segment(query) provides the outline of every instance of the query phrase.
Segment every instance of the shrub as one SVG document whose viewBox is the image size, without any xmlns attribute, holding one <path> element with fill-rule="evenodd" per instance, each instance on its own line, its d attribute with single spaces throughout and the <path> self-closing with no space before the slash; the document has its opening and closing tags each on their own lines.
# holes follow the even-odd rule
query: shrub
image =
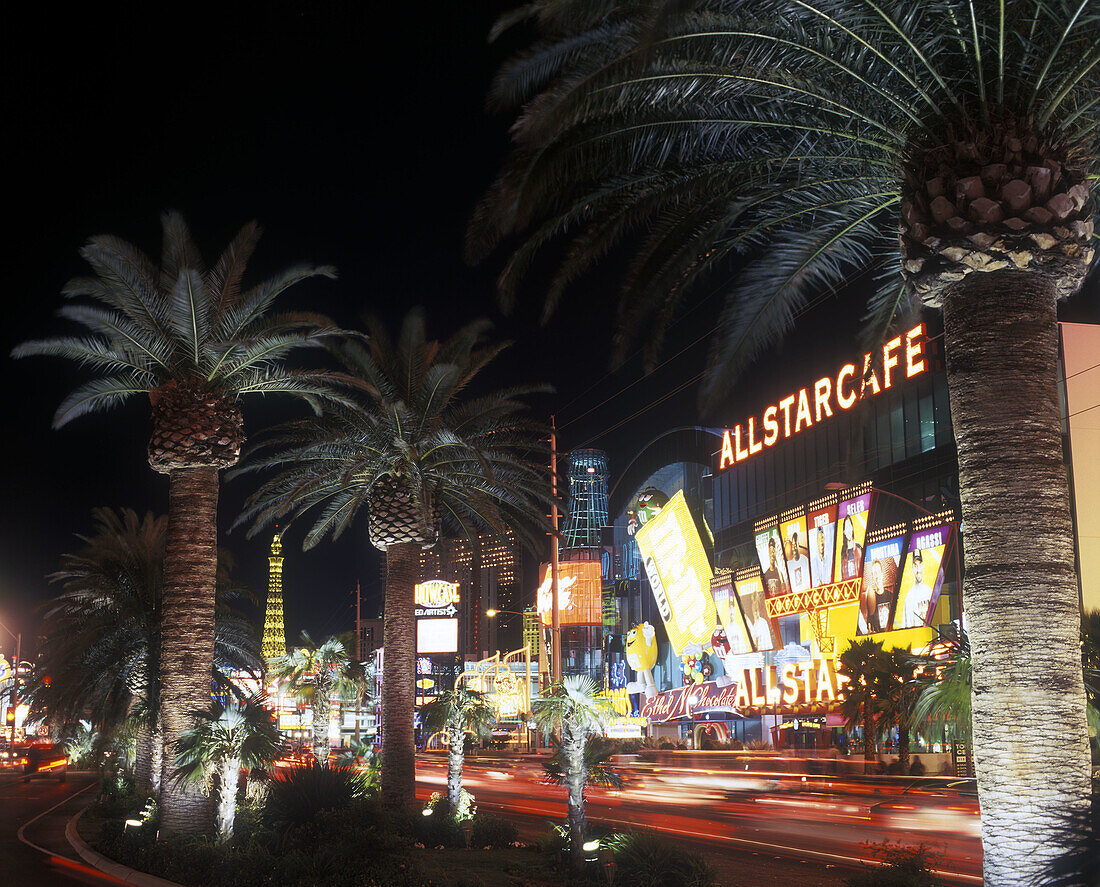
<svg viewBox="0 0 1100 887">
<path fill-rule="evenodd" d="M 688 850 L 682 845 L 651 832 L 640 832 L 614 836 L 605 842 L 614 852 L 617 869 L 616 879 L 633 887 L 713 887 L 716 883 L 716 877 L 701 855 Z"/>
<path fill-rule="evenodd" d="M 873 855 L 882 860 L 883 865 L 878 868 L 868 868 L 846 880 L 847 887 L 936 887 L 937 883 L 934 879 L 931 869 L 937 858 L 932 852 L 923 847 L 913 848 L 885 845 L 873 849 Z"/>
<path fill-rule="evenodd" d="M 265 812 L 265 820 L 282 835 L 289 829 L 310 823 L 320 811 L 343 809 L 357 799 L 365 797 L 367 793 L 367 782 L 360 772 L 344 767 L 321 767 L 314 762 L 277 773 L 270 779 L 270 790 Z"/>
<path fill-rule="evenodd" d="M 926 772 L 926 768 L 919 756 L 914 756 L 911 763 L 909 774 L 913 776 L 924 776 Z"/>
<path fill-rule="evenodd" d="M 482 815 L 474 819 L 471 837 L 471 846 L 478 848 L 501 848 L 509 846 L 517 841 L 518 835 L 516 827 L 509 821 L 496 817 Z"/>
</svg>

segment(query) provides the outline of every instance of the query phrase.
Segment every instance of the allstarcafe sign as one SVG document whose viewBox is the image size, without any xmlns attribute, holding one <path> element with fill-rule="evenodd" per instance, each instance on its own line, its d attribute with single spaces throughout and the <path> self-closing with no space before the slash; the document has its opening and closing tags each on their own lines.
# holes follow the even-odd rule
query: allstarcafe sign
<svg viewBox="0 0 1100 887">
<path fill-rule="evenodd" d="M 926 355 L 925 325 L 921 323 L 884 344 L 882 348 L 881 377 L 878 368 L 872 368 L 872 353 L 864 354 L 861 373 L 853 363 L 845 363 L 834 377 L 821 377 L 810 387 L 803 387 L 766 408 L 760 417 L 754 416 L 724 432 L 719 466 L 720 470 L 745 460 L 772 446 L 832 417 L 836 411 L 848 411 L 863 397 L 873 396 L 891 388 L 898 382 L 924 373 L 929 365 Z"/>
<path fill-rule="evenodd" d="M 764 668 L 743 668 L 735 684 L 719 688 L 715 682 L 693 684 L 663 692 L 645 702 L 640 715 L 653 723 L 692 718 L 707 713 L 729 713 L 742 714 L 757 713 L 767 706 L 829 705 L 843 699 L 846 679 L 837 672 L 834 659 L 803 661 Z"/>
</svg>

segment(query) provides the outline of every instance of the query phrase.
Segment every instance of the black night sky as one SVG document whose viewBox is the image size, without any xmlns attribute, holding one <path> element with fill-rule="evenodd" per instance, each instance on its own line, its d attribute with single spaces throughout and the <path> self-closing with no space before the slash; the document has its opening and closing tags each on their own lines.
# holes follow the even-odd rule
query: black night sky
<svg viewBox="0 0 1100 887">
<path fill-rule="evenodd" d="M 253 281 L 296 261 L 335 264 L 341 279 L 310 281 L 289 291 L 280 305 L 322 311 L 349 328 L 369 309 L 394 326 L 412 304 L 427 307 L 431 333 L 442 336 L 480 315 L 493 318 L 499 335 L 517 343 L 488 374 L 498 384 L 550 382 L 558 391 L 534 404 L 541 418 L 557 413 L 563 450 L 592 444 L 609 450 L 612 476 L 659 430 L 698 422 L 692 381 L 701 368 L 714 305 L 705 300 L 674 327 L 662 367 L 645 376 L 637 358 L 612 374 L 607 355 L 616 305 L 613 274 L 594 275 L 577 286 L 548 325 L 541 326 L 537 275 L 514 317 L 500 315 L 492 286 L 502 255 L 471 269 L 461 257 L 466 220 L 506 153 L 509 118 L 487 114 L 483 101 L 493 72 L 527 37 L 521 32 L 495 46 L 486 43 L 490 25 L 514 0 L 450 0 L 423 5 L 280 1 L 219 5 L 92 4 L 69 8 L 39 3 L 7 18 L 0 40 L 5 160 L 6 257 L 2 265 L 4 312 L 2 330 L 5 466 L 0 528 L 0 622 L 31 634 L 37 606 L 53 593 L 44 578 L 89 529 L 94 505 L 165 510 L 168 482 L 147 467 L 148 405 L 140 402 L 51 431 L 50 419 L 61 398 L 84 378 L 76 367 L 39 358 L 15 362 L 6 357 L 17 342 L 63 331 L 54 315 L 66 280 L 87 270 L 77 251 L 92 234 L 114 233 L 159 256 L 159 213 L 170 208 L 183 212 L 205 254 L 213 258 L 245 221 L 257 217 L 267 232 L 250 266 Z M 301 529 L 288 533 L 285 578 L 288 638 L 306 628 L 317 637 L 352 628 L 354 585 L 363 583 L 365 615 L 382 601 L 377 558 L 360 527 L 334 542 L 300 554 Z M 237 559 L 236 578 L 264 592 L 268 540 L 226 532 L 251 488 L 247 478 L 222 487 L 222 542 Z M 822 328 L 850 329 L 857 315 L 829 300 L 807 326 L 820 343 Z M 274 401 L 245 410 L 250 433 L 296 413 L 293 403 Z M 1089 295 L 1076 299 L 1066 318 L 1097 321 L 1096 274 Z M 10 654 L 11 639 L 0 631 L 0 649 Z"/>
<path fill-rule="evenodd" d="M 13 362 L 7 355 L 17 342 L 63 331 L 54 316 L 66 280 L 87 270 L 77 251 L 91 234 L 114 233 L 159 256 L 159 213 L 171 207 L 184 213 L 205 255 L 212 258 L 250 217 L 259 219 L 266 232 L 250 268 L 254 280 L 298 260 L 335 264 L 341 279 L 310 281 L 287 292 L 280 305 L 323 311 L 349 327 L 368 309 L 395 325 L 410 304 L 427 306 L 430 332 L 443 335 L 476 316 L 492 317 L 501 336 L 518 342 L 492 371 L 492 382 L 550 382 L 559 392 L 535 404 L 544 419 L 556 410 L 564 427 L 562 446 L 609 446 L 615 472 L 616 440 L 641 445 L 659 428 L 694 419 L 694 396 L 690 388 L 607 435 L 609 429 L 697 372 L 702 348 L 697 346 L 644 380 L 637 361 L 610 375 L 604 342 L 609 341 L 614 292 L 597 278 L 584 283 L 547 327 L 539 326 L 536 288 L 514 317 L 502 317 L 494 302 L 493 279 L 501 257 L 471 269 L 461 257 L 466 219 L 505 154 L 509 120 L 483 110 L 492 72 L 523 37 L 490 47 L 487 32 L 505 3 L 446 2 L 423 5 L 343 3 L 226 3 L 207 13 L 192 5 L 176 6 L 171 20 L 156 3 L 123 11 L 99 4 L 64 11 L 48 3 L 28 11 L 0 37 L 5 129 L 7 256 L 2 269 L 5 312 L 2 339 L 7 455 L 0 532 L 0 621 L 14 630 L 34 631 L 34 608 L 53 593 L 44 578 L 90 528 L 90 509 L 97 505 L 165 510 L 168 483 L 144 461 L 149 421 L 145 402 L 50 430 L 51 415 L 63 396 L 84 378 L 76 367 L 39 358 Z M 303 556 L 300 530 L 293 528 L 285 576 L 288 639 L 307 627 L 316 637 L 351 628 L 355 582 L 363 583 L 365 615 L 381 603 L 377 559 L 360 528 Z M 265 590 L 267 537 L 250 540 L 239 530 L 221 537 L 237 560 L 236 578 Z M 245 411 L 249 432 L 295 413 L 293 403 L 275 401 Z M 250 487 L 247 478 L 223 486 L 220 525 L 227 531 Z M 10 653 L 8 636 L 0 632 L 0 649 Z"/>
</svg>

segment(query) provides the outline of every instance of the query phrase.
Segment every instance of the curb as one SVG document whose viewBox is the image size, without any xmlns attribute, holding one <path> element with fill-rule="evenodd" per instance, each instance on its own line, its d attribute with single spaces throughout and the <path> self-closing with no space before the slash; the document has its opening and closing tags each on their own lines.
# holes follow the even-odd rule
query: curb
<svg viewBox="0 0 1100 887">
<path fill-rule="evenodd" d="M 71 846 L 85 862 L 97 869 L 135 887 L 184 887 L 174 882 L 131 869 L 111 860 L 92 849 L 78 834 L 76 824 L 86 810 L 80 810 L 66 825 L 65 836 Z"/>
</svg>

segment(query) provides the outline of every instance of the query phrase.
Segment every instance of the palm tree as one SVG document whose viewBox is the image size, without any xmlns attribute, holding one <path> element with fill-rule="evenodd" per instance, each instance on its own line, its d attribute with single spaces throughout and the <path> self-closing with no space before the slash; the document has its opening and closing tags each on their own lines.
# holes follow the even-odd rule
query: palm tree
<svg viewBox="0 0 1100 887">
<path fill-rule="evenodd" d="M 944 727 L 950 725 L 953 741 L 970 744 L 972 739 L 971 718 L 972 679 L 971 668 L 971 652 L 967 633 L 952 623 L 940 631 L 940 636 L 932 643 L 929 655 L 923 658 L 920 681 L 922 685 L 913 709 L 911 721 L 917 733 L 927 739 L 942 738 Z"/>
<path fill-rule="evenodd" d="M 78 551 L 61 556 L 61 568 L 49 577 L 63 591 L 44 606 L 39 651 L 31 686 L 33 696 L 59 725 L 86 719 L 104 733 L 112 733 L 128 723 L 137 730 L 135 778 L 159 793 L 164 747 L 160 709 L 160 649 L 164 559 L 168 519 L 148 512 L 142 518 L 129 509 L 93 508 L 93 534 L 77 536 L 85 545 Z M 237 590 L 229 583 L 227 554 L 220 552 L 212 677 L 222 687 L 231 686 L 227 674 L 238 669 L 259 674 L 260 650 L 254 625 L 228 605 Z"/>
<path fill-rule="evenodd" d="M 464 764 L 466 733 L 471 732 L 482 736 L 495 718 L 494 710 L 481 693 L 460 685 L 451 690 L 445 691 L 433 702 L 423 708 L 421 715 L 432 726 L 446 731 L 448 746 L 448 767 L 447 798 L 451 812 L 459 810 L 462 788 L 462 772 Z"/>
<path fill-rule="evenodd" d="M 914 709 L 921 689 L 916 679 L 917 662 L 907 649 L 894 648 L 884 651 L 879 657 L 873 679 L 878 731 L 880 736 L 892 729 L 898 730 L 898 764 L 903 774 L 908 774 L 910 766 L 910 732 Z"/>
<path fill-rule="evenodd" d="M 413 800 L 414 774 L 413 684 L 415 641 L 413 599 L 421 549 L 435 545 L 441 531 L 476 542 L 482 532 L 504 536 L 510 528 L 531 548 L 543 541 L 551 495 L 541 456 L 547 452 L 543 428 L 522 415 L 526 396 L 547 389 L 523 386 L 471 394 L 477 374 L 506 346 L 485 344 L 487 321 L 472 322 L 443 343 L 427 340 L 423 313 L 416 308 L 407 315 L 396 343 L 378 321 L 369 322 L 369 344 L 351 338 L 335 349 L 348 375 L 359 383 L 359 403 L 334 406 L 322 420 L 287 424 L 252 454 L 246 471 L 270 466 L 281 470 L 250 497 L 241 520 L 255 520 L 254 532 L 269 522 L 297 517 L 316 507 L 319 512 L 303 543 L 308 549 L 330 532 L 337 537 L 366 505 L 370 543 L 385 553 L 382 785 L 389 804 L 404 805 Z"/>
<path fill-rule="evenodd" d="M 948 383 L 959 464 L 966 565 L 964 597 L 974 644 L 974 724 L 987 884 L 1016 884 L 1033 880 L 1057 849 L 1054 810 L 1084 806 L 1089 794 L 1088 743 L 1076 632 L 1079 607 L 1057 397 L 1057 303 L 1077 290 L 1093 259 L 1100 63 L 1098 0 L 923 0 L 674 0 L 613 4 L 588 0 L 537 0 L 501 18 L 494 35 L 522 22 L 538 29 L 535 43 L 504 66 L 490 94 L 496 107 L 523 109 L 513 128 L 514 151 L 474 215 L 467 251 L 476 260 L 505 239 L 518 244 L 500 278 L 502 299 L 510 304 L 518 281 L 548 244 L 562 262 L 547 291 L 546 309 L 552 309 L 567 286 L 616 247 L 629 256 L 618 320 L 620 358 L 638 331 L 648 329 L 651 360 L 670 319 L 704 279 L 726 290 L 703 393 L 709 404 L 724 396 L 739 371 L 856 269 L 876 281 L 863 321 L 868 341 L 889 343 L 898 320 L 923 306 L 942 310 Z M 1014 537 L 1018 515 L 1032 512 L 1036 490 L 1042 490 L 1033 545 L 1007 550 L 988 541 Z M 1042 605 L 1043 632 L 1033 631 L 1037 615 L 1017 605 L 1020 587 Z"/>
<path fill-rule="evenodd" d="M 307 632 L 303 631 L 299 646 L 273 661 L 270 673 L 275 680 L 285 680 L 292 695 L 309 705 L 312 711 L 313 753 L 318 765 L 327 768 L 330 749 L 328 732 L 331 714 L 330 700 L 334 694 L 342 698 L 357 692 L 358 684 L 350 677 L 348 656 L 345 646 L 338 638 L 330 637 L 318 645 Z"/>
<path fill-rule="evenodd" d="M 583 761 L 586 785 L 622 789 L 624 784 L 622 777 L 615 768 L 612 759 L 617 754 L 615 745 L 609 740 L 601 736 L 594 736 L 586 743 Z M 560 741 L 552 736 L 550 741 L 554 751 L 543 765 L 544 774 L 547 782 L 557 785 L 566 785 L 568 768 L 565 754 Z"/>
<path fill-rule="evenodd" d="M 877 711 L 876 678 L 881 668 L 881 658 L 884 652 L 882 644 L 874 640 L 854 640 L 849 647 L 840 654 L 838 672 L 847 681 L 840 709 L 848 730 L 862 727 L 865 770 L 870 771 L 871 763 L 876 757 L 875 749 L 879 732 L 876 720 Z"/>
<path fill-rule="evenodd" d="M 274 299 L 295 283 L 316 275 L 335 276 L 332 268 L 297 265 L 249 289 L 241 288 L 245 267 L 259 240 L 261 230 L 255 222 L 245 225 L 210 269 L 205 265 L 180 214 L 163 214 L 163 248 L 159 267 L 136 247 L 113 236 L 94 236 L 81 251 L 95 276 L 72 279 L 62 291 L 68 297 L 88 297 L 93 304 L 66 304 L 57 314 L 88 332 L 24 343 L 13 350 L 13 357 L 40 355 L 73 360 L 92 370 L 95 376 L 64 399 L 53 418 L 55 429 L 83 415 L 116 407 L 131 399 L 148 396 L 154 423 L 147 456 L 153 469 L 169 476 L 169 504 L 164 579 L 161 656 L 164 728 L 171 741 L 187 726 L 188 713 L 210 704 L 208 679 L 214 648 L 214 594 L 217 557 L 216 524 L 220 469 L 237 463 L 245 431 L 238 401 L 245 396 L 285 393 L 304 398 L 317 408 L 317 398 L 330 392 L 331 373 L 287 369 L 284 358 L 295 349 L 316 345 L 334 328 L 318 315 L 294 312 L 269 314 Z M 163 795 L 163 827 L 167 832 L 194 833 L 204 829 L 206 801 L 192 786 L 174 786 Z"/>
<path fill-rule="evenodd" d="M 595 682 L 587 675 L 570 675 L 550 687 L 548 694 L 533 704 L 536 724 L 545 732 L 560 732 L 565 764 L 564 779 L 567 791 L 571 859 L 574 870 L 580 873 L 584 867 L 584 845 L 587 829 L 585 810 L 585 788 L 587 781 L 585 762 L 585 752 L 588 740 L 593 736 L 600 734 L 606 721 L 613 713 L 610 700 L 602 695 Z"/>
<path fill-rule="evenodd" d="M 193 712 L 194 726 L 182 732 L 173 745 L 175 751 L 173 781 L 202 785 L 207 790 L 216 785 L 216 834 L 219 841 L 229 841 L 233 834 L 239 774 L 242 767 L 249 769 L 267 768 L 278 758 L 281 745 L 281 735 L 264 700 L 260 697 L 242 702 L 230 702 L 224 707 L 214 702 L 209 708 Z"/>
</svg>

